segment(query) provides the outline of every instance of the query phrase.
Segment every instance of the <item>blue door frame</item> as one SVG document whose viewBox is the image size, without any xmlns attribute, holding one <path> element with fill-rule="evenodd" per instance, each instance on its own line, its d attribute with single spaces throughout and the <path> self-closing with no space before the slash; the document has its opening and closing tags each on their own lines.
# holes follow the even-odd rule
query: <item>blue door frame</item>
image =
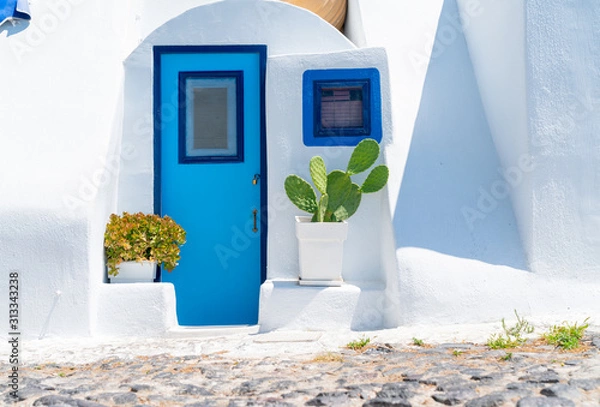
<svg viewBox="0 0 600 407">
<path fill-rule="evenodd" d="M 154 46 L 154 53 L 154 212 L 162 215 L 165 208 L 163 198 L 164 191 L 163 182 L 171 182 L 163 177 L 165 170 L 171 171 L 171 161 L 165 164 L 164 150 L 171 152 L 172 148 L 166 144 L 174 143 L 172 130 L 164 130 L 172 124 L 164 124 L 168 121 L 165 111 L 165 123 L 163 123 L 163 112 L 165 103 L 176 103 L 167 97 L 163 101 L 163 90 L 167 89 L 161 78 L 174 76 L 166 71 L 174 69 L 168 65 L 169 58 L 182 56 L 182 60 L 197 58 L 200 63 L 195 65 L 192 73 L 188 65 L 179 72 L 179 90 L 182 81 L 189 77 L 194 80 L 208 78 L 229 78 L 237 84 L 238 103 L 241 97 L 244 102 L 238 105 L 238 124 L 245 121 L 243 104 L 248 102 L 244 97 L 244 88 L 246 84 L 244 66 L 238 70 L 227 69 L 215 70 L 214 66 L 203 69 L 202 59 L 206 54 L 229 61 L 238 56 L 243 59 L 257 61 L 257 71 L 251 68 L 251 79 L 258 79 L 258 89 L 259 109 L 252 114 L 258 114 L 258 134 L 260 170 L 260 185 L 258 211 L 259 234 L 258 239 L 258 274 L 251 284 L 251 297 L 256 299 L 251 311 L 246 312 L 241 320 L 226 315 L 213 318 L 196 317 L 190 314 L 205 312 L 201 310 L 180 309 L 181 298 L 178 299 L 178 315 L 181 325 L 221 325 L 256 324 L 258 319 L 258 308 L 259 286 L 266 278 L 267 234 L 267 169 L 265 111 L 265 82 L 267 49 L 266 45 L 216 45 L 214 46 Z M 238 139 L 238 154 L 231 160 L 219 158 L 214 161 L 186 157 L 181 144 L 186 141 L 181 139 L 181 125 L 177 142 L 178 166 L 205 166 L 201 168 L 225 168 L 216 166 L 226 164 L 237 170 L 236 163 L 243 163 L 245 147 L 244 138 Z M 156 281 L 172 281 L 175 287 L 177 297 L 178 290 L 182 293 L 194 284 L 202 285 L 195 281 L 180 281 L 177 268 L 171 273 L 160 273 Z M 193 253 L 186 256 L 186 245 L 194 246 L 195 242 L 189 241 L 195 238 L 188 233 L 188 242 L 182 249 L 182 257 L 179 267 L 185 269 L 190 267 L 185 260 L 194 257 Z M 168 120 L 180 122 L 185 114 L 182 108 L 181 90 L 179 93 L 177 119 L 172 114 Z M 207 304 L 200 301 L 195 305 L 185 305 L 186 308 L 195 307 L 203 309 L 215 305 L 214 313 L 219 314 L 218 306 L 223 308 L 224 304 Z M 219 199 L 219 191 L 207 190 L 205 199 L 212 200 Z M 196 295 L 200 300 L 204 295 L 199 287 Z M 202 272 L 218 274 L 220 270 L 203 270 Z M 237 295 L 232 289 L 231 293 L 222 293 L 224 297 Z M 211 220 L 213 224 L 218 216 L 213 215 Z M 170 138 L 166 141 L 162 138 L 166 135 Z M 180 220 L 174 217 L 175 220 L 185 226 Z M 238 281 L 228 281 L 233 285 Z M 221 245 L 214 241 L 215 247 Z M 236 66 L 227 62 L 227 66 Z M 222 289 L 227 291 L 227 284 Z M 256 223 L 257 214 L 253 216 Z M 251 259 L 254 263 L 256 255 Z M 228 226 L 223 223 L 223 229 Z M 235 302 L 235 297 L 229 299 Z M 199 203 L 195 208 L 203 205 Z M 166 175 L 172 179 L 172 175 Z M 256 269 L 252 265 L 251 270 Z"/>
</svg>

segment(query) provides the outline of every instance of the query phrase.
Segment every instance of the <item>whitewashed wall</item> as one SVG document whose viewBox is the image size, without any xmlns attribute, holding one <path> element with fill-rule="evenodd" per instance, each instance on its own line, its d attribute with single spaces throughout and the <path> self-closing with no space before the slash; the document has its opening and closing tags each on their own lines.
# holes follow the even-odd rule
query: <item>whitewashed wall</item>
<svg viewBox="0 0 600 407">
<path fill-rule="evenodd" d="M 594 175 L 598 157 L 597 140 L 597 86 L 593 85 L 594 66 L 598 66 L 597 37 L 598 5 L 582 2 L 540 2 L 468 0 L 423 1 L 417 4 L 384 0 L 351 0 L 347 35 L 360 46 L 384 46 L 389 56 L 394 124 L 394 148 L 388 148 L 389 161 L 402 169 L 393 171 L 403 179 L 391 184 L 390 199 L 394 220 L 394 235 L 398 267 L 386 260 L 389 281 L 386 294 L 389 325 L 420 323 L 490 322 L 511 315 L 513 308 L 545 318 L 579 318 L 600 314 L 599 295 L 596 207 L 599 198 Z M 571 29 L 567 21 L 577 21 L 577 29 Z"/>
<path fill-rule="evenodd" d="M 491 0 L 458 0 L 459 11 L 464 17 L 463 26 L 481 97 L 492 136 L 501 161 L 505 180 L 509 183 L 509 191 L 515 211 L 521 237 L 526 253 L 531 253 L 532 246 L 531 187 L 531 176 L 534 166 L 529 147 L 527 95 L 525 12 L 524 0 L 499 1 Z"/>
<path fill-rule="evenodd" d="M 600 87 L 597 83 L 597 67 L 600 62 L 600 53 L 595 45 L 600 38 L 598 34 L 600 7 L 594 2 L 524 1 L 497 2 L 490 0 L 481 2 L 466 32 L 486 110 L 498 148 L 504 161 L 504 167 L 518 167 L 524 157 L 531 157 L 531 167 L 513 187 L 511 191 L 530 267 L 533 272 L 556 278 L 573 278 L 597 283 L 600 264 L 600 212 L 597 176 L 600 140 L 596 135 L 600 126 Z M 473 0 L 460 0 L 461 9 L 464 13 Z"/>
<path fill-rule="evenodd" d="M 365 258 L 351 254 L 348 280 L 387 280 L 386 297 L 376 305 L 389 326 L 422 322 L 441 323 L 494 321 L 512 314 L 512 310 L 570 319 L 600 315 L 600 227 L 599 148 L 600 96 L 596 67 L 600 66 L 600 6 L 594 2 L 459 0 L 400 2 L 396 0 L 349 0 L 347 35 L 359 47 L 384 47 L 388 58 L 391 108 L 384 123 L 387 161 L 392 170 L 389 193 L 367 199 L 353 220 L 364 226 L 371 251 Z M 360 66 L 385 59 L 381 50 L 359 49 L 315 15 L 286 4 L 264 0 L 228 0 L 209 4 L 203 0 L 185 0 L 172 5 L 161 1 L 31 0 L 32 24 L 0 27 L 1 138 L 4 155 L 0 163 L 0 269 L 20 272 L 21 331 L 31 337 L 56 335 L 69 336 L 119 332 L 106 317 L 111 295 L 121 295 L 103 285 L 102 234 L 109 211 L 152 210 L 151 47 L 156 44 L 268 43 L 269 49 L 268 101 L 288 100 L 268 113 L 269 141 L 276 152 L 299 161 L 280 162 L 282 169 L 300 173 L 313 152 L 286 140 L 300 140 L 300 116 L 289 118 L 283 110 L 299 107 L 299 88 L 273 86 L 284 81 L 284 69 L 297 76 L 305 60 L 323 67 Z M 270 239 L 269 278 L 295 278 L 295 246 L 291 235 L 283 239 L 295 210 L 277 190 L 286 174 L 271 170 L 270 187 L 273 220 Z M 522 178 L 507 191 L 499 189 L 510 168 L 520 169 Z M 381 210 L 376 229 L 366 227 L 366 214 Z M 164 288 L 157 295 L 172 308 L 172 292 Z M 165 326 L 174 324 L 171 314 L 159 315 Z M 8 284 L 0 284 L 0 296 L 8 298 Z M 0 324 L 0 336 L 8 331 L 6 318 Z M 347 161 L 343 151 L 334 163 Z M 320 54 L 333 53 L 327 62 Z"/>
<path fill-rule="evenodd" d="M 137 309 L 153 295 L 167 305 L 156 316 L 164 325 L 150 329 L 156 333 L 172 324 L 172 290 L 158 288 L 154 294 L 144 291 L 140 301 L 122 302 L 122 293 L 103 284 L 105 277 L 102 244 L 104 228 L 109 213 L 124 210 L 152 211 L 152 207 L 151 46 L 157 44 L 201 44 L 256 43 L 268 44 L 270 56 L 293 53 L 324 53 L 352 49 L 353 45 L 335 29 L 313 14 L 285 3 L 262 0 L 223 1 L 190 10 L 155 31 L 137 48 L 141 39 L 168 19 L 191 7 L 207 3 L 202 1 L 180 2 L 166 13 L 163 4 L 151 1 L 119 2 L 64 0 L 48 3 L 31 0 L 32 24 L 4 25 L 0 28 L 0 85 L 7 96 L 1 99 L 3 151 L 7 152 L 0 162 L 0 187 L 3 198 L 0 204 L 0 268 L 20 272 L 21 330 L 28 337 L 90 335 L 140 332 L 134 325 L 118 328 L 106 314 L 117 303 Z M 1 284 L 0 295 L 8 298 L 8 284 Z M 1 332 L 8 332 L 5 318 L 0 325 Z M 121 324 L 130 312 L 123 310 Z"/>
<path fill-rule="evenodd" d="M 585 1 L 564 2 L 553 0 L 547 1 L 531 0 L 526 2 L 527 60 L 530 149 L 536 166 L 532 176 L 532 203 L 531 212 L 532 234 L 531 263 L 535 272 L 554 277 L 567 277 L 600 283 L 600 83 L 598 79 L 598 68 L 600 64 L 600 3 Z"/>
<path fill-rule="evenodd" d="M 0 85 L 3 96 L 0 100 L 2 150 L 4 154 L 0 164 L 0 225 L 0 269 L 20 272 L 21 331 L 27 336 L 34 337 L 49 335 L 88 335 L 92 333 L 96 318 L 97 287 L 103 278 L 101 235 L 109 206 L 114 206 L 113 194 L 118 168 L 118 152 L 115 148 L 115 127 L 120 127 L 116 113 L 122 85 L 122 61 L 133 41 L 121 31 L 134 19 L 129 9 L 116 2 L 69 0 L 46 2 L 31 0 L 32 20 L 30 24 L 5 24 L 0 27 Z M 0 296 L 7 298 L 8 284 L 1 283 Z M 7 333 L 7 319 L 2 319 L 0 332 Z"/>
<path fill-rule="evenodd" d="M 297 279 L 299 274 L 297 241 L 294 233 L 295 223 L 294 216 L 304 214 L 289 202 L 283 188 L 285 178 L 290 174 L 297 174 L 310 181 L 308 163 L 315 154 L 323 157 L 329 171 L 336 169 L 345 170 L 353 147 L 305 147 L 302 141 L 302 75 L 306 69 L 376 68 L 380 71 L 382 108 L 383 146 L 388 145 L 392 137 L 392 126 L 390 113 L 387 59 L 383 49 L 361 49 L 334 53 L 289 55 L 270 58 L 267 71 L 267 101 L 268 105 L 267 134 L 269 174 L 268 187 L 270 197 L 269 210 L 268 279 Z M 383 219 L 389 220 L 388 211 L 382 210 L 385 194 L 364 194 L 360 207 L 355 215 L 349 219 L 349 234 L 344 246 L 343 279 L 350 282 L 365 281 L 384 281 L 381 264 L 382 228 Z M 355 178 L 360 184 L 366 175 L 361 174 Z"/>
</svg>

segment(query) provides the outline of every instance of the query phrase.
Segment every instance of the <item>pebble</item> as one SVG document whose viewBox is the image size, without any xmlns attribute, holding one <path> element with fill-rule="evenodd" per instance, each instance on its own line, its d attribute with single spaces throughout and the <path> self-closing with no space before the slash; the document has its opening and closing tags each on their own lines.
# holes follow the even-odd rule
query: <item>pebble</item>
<svg viewBox="0 0 600 407">
<path fill-rule="evenodd" d="M 449 343 L 419 347 L 408 344 L 373 343 L 361 351 L 340 348 L 335 352 L 296 355 L 238 356 L 225 352 L 202 352 L 186 355 L 159 354 L 143 356 L 113 356 L 87 363 L 39 363 L 20 366 L 20 387 L 17 398 L 12 397 L 9 390 L 3 390 L 0 403 L 9 406 L 72 407 L 139 407 L 144 406 L 211 407 L 266 406 L 271 407 L 318 406 L 411 407 L 415 406 L 516 407 L 591 407 L 600 405 L 600 352 L 596 341 L 580 352 L 563 352 L 556 348 L 530 346 L 526 352 L 517 352 L 495 351 L 473 344 Z M 0 370 L 9 371 L 9 366 L 0 360 Z"/>
</svg>

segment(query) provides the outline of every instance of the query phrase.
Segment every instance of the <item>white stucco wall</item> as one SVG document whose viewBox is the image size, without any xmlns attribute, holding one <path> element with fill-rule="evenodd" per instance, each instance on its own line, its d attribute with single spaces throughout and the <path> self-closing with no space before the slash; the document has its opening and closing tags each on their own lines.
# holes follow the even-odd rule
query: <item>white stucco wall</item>
<svg viewBox="0 0 600 407">
<path fill-rule="evenodd" d="M 600 8 L 599 2 L 579 1 L 566 2 L 529 0 L 526 4 L 527 60 L 530 148 L 537 167 L 532 175 L 532 247 L 530 255 L 533 270 L 544 275 L 600 282 L 600 186 L 598 169 L 600 164 L 600 83 L 597 76 L 600 63 Z"/>
<path fill-rule="evenodd" d="M 430 60 L 412 136 L 411 145 L 394 215 L 394 223 L 397 247 L 421 247 L 458 257 L 522 269 L 527 267 L 509 195 L 509 189 L 502 177 L 502 166 L 495 147 L 483 106 L 466 43 L 461 30 L 450 25 L 459 13 L 455 1 L 445 1 L 439 21 L 434 46 L 435 53 Z"/>
<path fill-rule="evenodd" d="M 268 279 L 297 279 L 299 271 L 297 242 L 294 232 L 294 216 L 304 214 L 290 203 L 283 188 L 285 178 L 290 174 L 297 174 L 306 179 L 310 179 L 308 164 L 311 158 L 317 154 L 323 157 L 329 171 L 336 169 L 346 169 L 353 147 L 306 147 L 302 140 L 302 75 L 306 69 L 373 68 L 379 69 L 381 84 L 382 118 L 383 133 L 382 146 L 389 144 L 392 137 L 392 127 L 389 100 L 389 86 L 386 54 L 383 49 L 367 48 L 334 53 L 290 55 L 273 57 L 269 60 L 267 71 L 267 92 L 268 114 L 267 123 L 269 208 L 268 265 Z M 382 210 L 385 194 L 363 194 L 360 208 L 349 221 L 349 234 L 344 246 L 343 277 L 345 281 L 383 281 L 381 261 L 381 219 L 386 216 L 389 222 L 388 212 Z M 362 181 L 366 175 L 362 174 L 355 178 Z"/>
<path fill-rule="evenodd" d="M 120 97 L 122 78 L 122 60 L 131 41 L 119 28 L 127 25 L 130 17 L 129 9 L 115 2 L 62 0 L 53 2 L 31 1 L 32 24 L 4 24 L 0 29 L 0 84 L 4 96 L 0 101 L 2 149 L 5 153 L 0 163 L 0 190 L 3 196 L 0 208 L 0 267 L 5 270 L 17 270 L 20 274 L 21 330 L 25 336 L 34 337 L 49 335 L 90 335 L 97 316 L 95 302 L 98 284 L 103 278 L 101 235 L 112 195 L 111 186 L 116 183 L 115 150 L 115 126 L 120 127 L 115 112 Z M 0 295 L 7 299 L 8 284 L 0 284 Z M 3 318 L 0 329 L 4 333 L 9 331 Z"/>
<path fill-rule="evenodd" d="M 390 72 L 391 104 L 391 116 L 394 124 L 393 141 L 385 147 L 385 154 L 390 170 L 390 177 L 386 194 L 387 201 L 383 209 L 393 214 L 396 206 L 418 112 L 426 74 L 434 41 L 436 25 L 440 15 L 443 1 L 402 2 L 391 0 L 349 0 L 345 35 L 360 47 L 377 46 L 386 48 Z M 381 225 L 382 234 L 381 238 L 382 268 L 387 283 L 384 294 L 376 307 L 384 317 L 384 325 L 388 327 L 397 326 L 400 322 L 400 302 L 398 265 L 395 254 L 396 247 L 394 226 L 390 223 Z"/>
<path fill-rule="evenodd" d="M 486 0 L 457 0 L 459 11 L 463 17 L 462 24 L 485 112 L 497 151 L 510 188 L 510 193 L 521 237 L 526 253 L 530 253 L 532 245 L 531 188 L 531 174 L 535 165 L 532 160 L 527 170 L 523 172 L 523 162 L 531 157 L 529 146 L 526 71 L 525 5 L 523 0 L 504 1 Z"/>
<path fill-rule="evenodd" d="M 597 188 L 598 138 L 594 136 L 600 125 L 598 110 L 600 106 L 596 71 L 600 58 L 598 48 L 594 45 L 598 40 L 598 4 L 587 2 L 526 2 L 520 1 L 500 2 L 488 0 L 479 2 L 465 25 L 465 31 L 486 113 L 504 169 L 517 166 L 524 157 L 531 157 L 532 168 L 511 186 L 511 194 L 530 268 L 533 272 L 560 278 L 572 278 L 598 281 L 600 231 L 598 221 L 599 207 L 597 203 L 600 196 Z M 473 0 L 458 0 L 462 12 L 466 13 Z M 576 29 L 568 24 L 577 21 Z"/>
<path fill-rule="evenodd" d="M 385 149 L 395 157 L 390 164 L 394 166 L 390 183 L 391 189 L 397 191 L 402 179 L 416 118 L 418 113 L 424 81 L 433 47 L 438 22 L 444 0 L 432 0 L 413 2 L 390 0 L 348 0 L 348 21 L 344 31 L 347 37 L 360 47 L 385 47 L 391 72 L 390 83 L 392 90 L 392 116 L 394 124 L 394 143 Z M 392 208 L 396 205 L 397 194 L 390 194 Z"/>
<path fill-rule="evenodd" d="M 169 330 L 177 327 L 177 320 L 175 302 L 176 300 L 174 286 L 170 284 L 127 283 L 129 284 L 101 284 L 99 294 L 102 299 L 99 303 L 96 333 L 107 336 L 128 336 L 149 337 L 166 335 Z"/>
<path fill-rule="evenodd" d="M 139 19 L 139 24 L 138 24 L 140 39 L 144 39 L 154 30 L 168 21 L 195 7 L 215 2 L 217 0 L 180 0 L 175 2 L 171 1 L 155 0 L 137 0 L 137 7 Z"/>
<path fill-rule="evenodd" d="M 503 318 L 509 320 L 513 317 L 515 309 L 521 316 L 534 317 L 537 321 L 547 324 L 557 324 L 563 321 L 581 321 L 588 317 L 592 320 L 600 319 L 600 284 L 585 282 L 567 278 L 550 277 L 506 266 L 483 263 L 477 260 L 461 258 L 422 248 L 407 247 L 399 249 L 398 256 L 402 273 L 399 291 L 399 325 L 499 322 Z"/>
<path fill-rule="evenodd" d="M 395 126 L 394 140 L 396 145 L 411 145 L 394 215 L 398 267 L 386 290 L 389 324 L 481 322 L 498 320 L 516 309 L 552 322 L 559 318 L 577 319 L 600 314 L 598 303 L 596 201 L 597 139 L 592 136 L 598 129 L 596 72 L 597 58 L 598 6 L 587 3 L 529 2 L 526 9 L 521 1 L 508 2 L 456 0 L 422 2 L 399 12 L 403 5 L 382 1 L 366 2 L 354 1 L 349 4 L 359 3 L 365 45 L 384 45 L 389 55 L 393 98 L 403 93 L 395 78 L 410 77 L 399 62 L 418 54 L 423 46 L 432 46 L 420 92 L 407 92 L 416 116 L 404 115 L 414 128 Z M 378 11 L 384 9 L 389 20 L 411 18 L 410 33 L 403 34 L 401 25 L 382 24 Z M 477 211 L 468 229 L 468 218 L 459 216 L 465 207 Z M 387 152 L 391 162 L 401 161 L 403 148 Z M 398 122 L 399 104 L 393 99 L 394 120 Z M 408 43 L 415 35 L 424 41 Z"/>
<path fill-rule="evenodd" d="M 152 34 L 127 62 L 125 73 L 122 64 L 145 32 L 168 16 L 149 2 L 116 2 L 60 0 L 50 3 L 31 1 L 32 23 L 13 26 L 6 24 L 0 28 L 0 73 L 0 85 L 9 97 L 1 99 L 3 150 L 8 152 L 0 164 L 0 188 L 4 197 L 0 206 L 0 268 L 19 271 L 21 277 L 22 331 L 28 336 L 61 335 L 68 336 L 126 332 L 107 325 L 105 311 L 110 308 L 101 292 L 105 278 L 102 243 L 108 213 L 123 210 L 152 210 L 151 56 L 148 52 L 153 44 L 268 43 L 272 54 L 295 52 L 327 52 L 353 48 L 352 44 L 336 30 L 313 14 L 283 3 L 262 1 L 228 1 L 193 10 Z M 172 302 L 166 288 L 159 293 L 167 304 Z M 8 297 L 8 285 L 2 284 L 0 294 Z M 2 320 L 2 332 L 8 332 L 6 320 Z M 202 3 L 189 1 L 186 7 Z M 141 305 L 132 300 L 131 306 Z"/>
<path fill-rule="evenodd" d="M 392 228 L 384 231 L 392 242 L 390 250 L 396 252 L 396 258 L 384 261 L 388 282 L 385 305 L 387 326 L 417 322 L 420 315 L 445 315 L 443 308 L 452 308 L 443 295 L 439 302 L 426 300 L 422 295 L 444 290 L 443 275 L 455 276 L 463 284 L 460 264 L 477 264 L 477 269 L 500 271 L 502 267 L 522 269 L 527 266 L 510 200 L 504 190 L 498 199 L 493 197 L 494 189 L 502 179 L 502 168 L 483 107 L 455 0 L 418 2 L 418 4 L 383 0 L 370 1 L 352 0 L 350 6 L 361 11 L 360 25 L 356 21 L 346 30 L 349 37 L 370 46 L 384 46 L 388 54 L 390 68 L 394 127 L 394 143 L 385 150 L 394 175 L 390 183 L 389 200 L 394 221 Z M 448 268 L 441 267 L 430 252 L 455 259 Z M 449 323 L 456 322 L 459 315 L 451 316 Z M 351 32 L 361 26 L 364 32 Z"/>
<path fill-rule="evenodd" d="M 332 167 L 345 165 L 350 149 L 330 150 L 301 146 L 301 71 L 307 68 L 377 66 L 382 74 L 385 155 L 392 174 L 387 192 L 367 197 L 352 220 L 346 252 L 344 277 L 349 281 L 386 281 L 385 295 L 368 303 L 369 310 L 384 316 L 384 325 L 494 321 L 518 312 L 570 319 L 599 315 L 600 219 L 599 157 L 600 97 L 597 69 L 600 64 L 600 5 L 593 2 L 461 0 L 429 0 L 411 3 L 394 0 L 351 0 L 346 33 L 353 43 L 312 13 L 280 2 L 264 0 L 182 1 L 172 5 L 161 1 L 31 0 L 32 23 L 0 26 L 0 85 L 5 96 L 0 101 L 4 158 L 0 162 L 0 268 L 20 273 L 21 330 L 27 337 L 135 333 L 134 325 L 120 331 L 106 315 L 117 311 L 110 298 L 122 299 L 121 293 L 104 285 L 102 235 L 108 213 L 124 210 L 153 211 L 152 112 L 152 45 L 268 44 L 269 58 L 267 80 L 268 125 L 271 226 L 269 241 L 269 279 L 297 278 L 296 246 L 292 232 L 294 210 L 280 188 L 287 173 L 307 174 L 306 162 L 315 154 L 323 154 Z M 138 287 L 140 302 L 122 303 L 136 308 L 159 298 L 165 310 L 147 327 L 153 334 L 173 325 L 173 291 L 159 284 L 151 291 Z M 513 168 L 520 170 L 520 181 L 503 190 L 503 175 Z M 362 317 L 345 321 L 352 326 L 363 326 Z M 8 284 L 0 284 L 0 296 L 8 297 Z M 5 318 L 0 324 L 0 336 L 9 331 Z M 360 296 L 347 307 L 364 307 Z M 143 322 L 146 316 L 132 311 L 132 318 Z"/>
</svg>

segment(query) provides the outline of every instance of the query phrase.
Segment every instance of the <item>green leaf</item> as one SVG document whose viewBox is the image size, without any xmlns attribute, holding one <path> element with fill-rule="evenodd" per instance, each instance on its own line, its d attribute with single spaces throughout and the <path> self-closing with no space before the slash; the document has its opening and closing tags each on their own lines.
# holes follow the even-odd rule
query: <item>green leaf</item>
<svg viewBox="0 0 600 407">
<path fill-rule="evenodd" d="M 315 213 L 317 210 L 317 206 L 316 195 L 312 186 L 307 181 L 296 175 L 289 175 L 286 179 L 284 185 L 287 196 L 292 202 L 295 205 L 300 209 L 309 213 Z"/>
<path fill-rule="evenodd" d="M 372 170 L 367 177 L 363 184 L 361 188 L 361 192 L 366 193 L 371 193 L 376 192 L 380 190 L 384 187 L 388 180 L 389 176 L 389 170 L 387 166 L 383 165 L 379 165 Z"/>
<path fill-rule="evenodd" d="M 327 185 L 327 175 L 325 163 L 321 156 L 314 156 L 310 161 L 309 167 L 312 180 L 317 189 L 322 193 L 326 193 Z"/>
<path fill-rule="evenodd" d="M 349 161 L 347 171 L 348 175 L 354 175 L 365 171 L 375 163 L 379 155 L 379 144 L 373 139 L 364 139 L 356 146 Z"/>
</svg>

